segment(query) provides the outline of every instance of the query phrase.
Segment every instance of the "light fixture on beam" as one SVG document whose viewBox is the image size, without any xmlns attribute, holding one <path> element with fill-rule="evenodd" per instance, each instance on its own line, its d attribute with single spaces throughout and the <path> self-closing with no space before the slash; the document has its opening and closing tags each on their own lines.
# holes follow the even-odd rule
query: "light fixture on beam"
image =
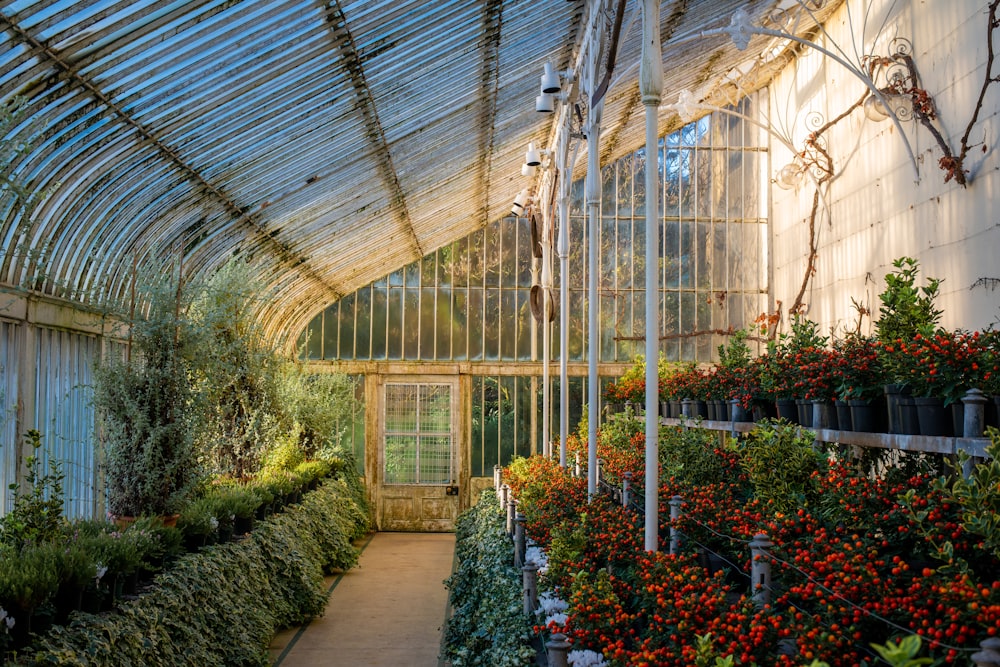
<svg viewBox="0 0 1000 667">
<path fill-rule="evenodd" d="M 563 88 L 562 80 L 570 81 L 574 81 L 574 72 L 570 70 L 556 71 L 550 62 L 544 63 L 544 72 L 541 77 L 540 86 L 540 93 L 553 95 L 561 92 Z"/>
<path fill-rule="evenodd" d="M 779 187 L 786 190 L 794 189 L 802 182 L 805 172 L 804 166 L 797 159 L 786 165 L 779 170 L 774 180 L 775 184 Z"/>
<path fill-rule="evenodd" d="M 512 214 L 518 217 L 523 217 L 526 208 L 530 202 L 530 196 L 527 188 L 521 190 L 515 198 L 511 210 Z"/>
</svg>

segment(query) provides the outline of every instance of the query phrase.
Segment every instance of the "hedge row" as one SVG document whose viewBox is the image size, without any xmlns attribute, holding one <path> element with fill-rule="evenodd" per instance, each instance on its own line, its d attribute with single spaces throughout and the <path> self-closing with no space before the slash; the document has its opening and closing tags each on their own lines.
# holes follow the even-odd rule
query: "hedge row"
<svg viewBox="0 0 1000 667">
<path fill-rule="evenodd" d="M 187 665 L 212 666 L 269 665 L 267 647 L 278 630 L 300 624 L 323 613 L 328 597 L 323 575 L 355 566 L 359 554 L 351 543 L 369 530 L 368 516 L 348 482 L 329 479 L 316 490 L 305 495 L 302 502 L 264 521 L 245 540 L 209 547 L 183 557 L 156 578 L 152 589 L 135 600 L 121 604 L 116 612 L 97 616 L 78 612 L 68 626 L 56 626 L 16 662 L 22 665 L 80 665 L 169 667 Z"/>
<path fill-rule="evenodd" d="M 513 546 L 506 532 L 506 514 L 501 510 L 494 491 L 491 487 L 484 491 L 478 504 L 460 515 L 456 523 L 456 554 L 458 562 L 455 573 L 445 582 L 449 590 L 452 613 L 445 632 L 444 658 L 451 661 L 452 666 L 488 665 L 492 667 L 516 667 L 533 663 L 537 651 L 531 646 L 531 629 L 523 612 L 521 572 L 513 567 Z"/>
</svg>

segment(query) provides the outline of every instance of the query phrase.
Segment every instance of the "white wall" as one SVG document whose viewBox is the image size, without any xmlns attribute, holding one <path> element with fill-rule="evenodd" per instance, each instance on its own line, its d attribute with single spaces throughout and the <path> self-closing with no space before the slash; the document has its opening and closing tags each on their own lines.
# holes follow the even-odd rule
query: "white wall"
<svg viewBox="0 0 1000 667">
<path fill-rule="evenodd" d="M 969 143 L 986 143 L 986 153 L 977 145 L 966 160 L 970 181 L 966 189 L 944 179 L 945 174 L 937 165 L 942 154 L 931 134 L 915 120 L 901 123 L 918 162 L 918 176 L 891 121 L 870 122 L 859 108 L 826 133 L 826 145 L 834 159 L 837 177 L 829 187 L 829 212 L 821 206 L 818 222 L 819 244 L 816 271 L 804 299 L 809 317 L 827 329 L 840 328 L 856 318 L 850 298 L 865 303 L 878 316 L 878 297 L 893 259 L 904 255 L 918 258 L 924 275 L 945 279 L 937 305 L 944 310 L 943 325 L 950 328 L 980 329 L 1000 320 L 1000 288 L 970 287 L 981 278 L 1000 278 L 1000 144 L 1000 84 L 992 85 Z M 855 50 L 886 54 L 889 41 L 897 35 L 909 39 L 922 87 L 932 95 L 939 115 L 937 125 L 956 154 L 984 80 L 987 44 L 987 3 L 983 0 L 874 0 L 870 10 L 860 0 L 848 0 L 825 26 L 829 37 L 816 40 L 831 51 L 838 45 L 856 65 L 861 61 Z M 803 146 L 810 111 L 819 111 L 827 121 L 838 116 L 864 94 L 864 84 L 836 62 L 807 47 L 794 65 L 786 69 L 771 86 L 771 126 L 790 135 L 796 147 Z M 772 187 L 773 299 L 782 301 L 785 318 L 802 281 L 806 265 L 808 217 L 815 185 L 808 177 L 795 191 Z M 788 149 L 772 139 L 772 175 L 791 159 Z"/>
</svg>

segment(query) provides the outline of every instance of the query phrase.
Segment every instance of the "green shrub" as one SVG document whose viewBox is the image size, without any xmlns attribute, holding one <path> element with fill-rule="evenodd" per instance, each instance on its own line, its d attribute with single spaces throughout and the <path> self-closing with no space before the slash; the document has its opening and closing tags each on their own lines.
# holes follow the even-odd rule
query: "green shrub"
<svg viewBox="0 0 1000 667">
<path fill-rule="evenodd" d="M 788 511 L 804 504 L 808 506 L 815 503 L 813 477 L 815 472 L 825 470 L 826 462 L 824 454 L 814 448 L 813 434 L 804 430 L 800 436 L 797 426 L 778 421 L 762 421 L 749 433 L 740 450 L 741 463 L 758 498 L 771 503 L 778 511 Z"/>
<path fill-rule="evenodd" d="M 530 645 L 531 632 L 523 610 L 520 572 L 513 567 L 511 544 L 505 533 L 505 515 L 499 508 L 494 491 L 491 487 L 484 491 L 479 503 L 459 516 L 456 525 L 456 539 L 457 571 L 445 582 L 450 591 L 450 603 L 453 611 L 445 632 L 444 658 L 454 667 L 473 665 L 488 665 L 502 667 L 529 665 L 534 661 L 535 651 Z"/>
<path fill-rule="evenodd" d="M 158 576 L 154 588 L 139 599 L 121 604 L 117 613 L 98 616 L 77 613 L 69 626 L 55 626 L 17 664 L 30 665 L 143 665 L 149 667 L 186 666 L 269 665 L 267 646 L 278 629 L 298 624 L 322 613 L 328 597 L 322 573 L 355 565 L 358 553 L 349 543 L 350 536 L 358 534 L 357 517 L 367 517 L 351 500 L 345 483 L 332 480 L 306 496 L 302 503 L 261 523 L 248 539 L 238 543 L 227 543 L 180 557 L 174 567 Z"/>
</svg>

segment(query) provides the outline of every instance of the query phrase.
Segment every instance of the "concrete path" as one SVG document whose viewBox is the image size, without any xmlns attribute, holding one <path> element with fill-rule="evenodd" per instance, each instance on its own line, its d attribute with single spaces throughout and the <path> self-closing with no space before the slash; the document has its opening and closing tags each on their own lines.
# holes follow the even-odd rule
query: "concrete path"
<svg viewBox="0 0 1000 667">
<path fill-rule="evenodd" d="M 447 611 L 447 590 L 442 583 L 452 572 L 456 537 L 450 533 L 377 533 L 363 543 L 359 566 L 341 575 L 327 579 L 332 591 L 325 615 L 306 626 L 279 634 L 270 647 L 274 667 L 372 667 L 387 666 L 438 667 L 441 637 Z"/>
</svg>

